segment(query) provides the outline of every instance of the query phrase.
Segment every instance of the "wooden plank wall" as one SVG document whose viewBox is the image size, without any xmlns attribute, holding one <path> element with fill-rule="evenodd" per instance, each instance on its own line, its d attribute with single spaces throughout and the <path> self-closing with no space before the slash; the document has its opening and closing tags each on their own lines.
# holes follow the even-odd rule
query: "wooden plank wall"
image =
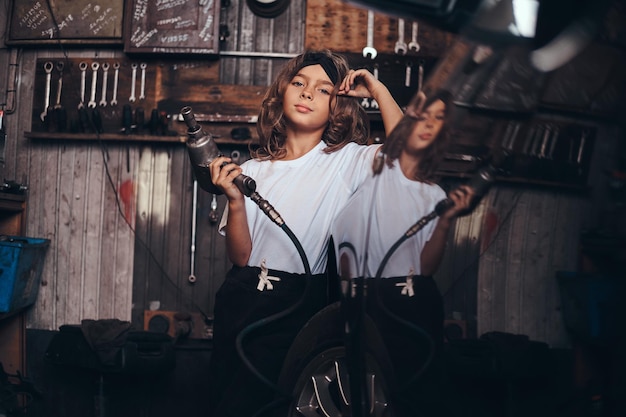
<svg viewBox="0 0 626 417">
<path fill-rule="evenodd" d="M 133 227 L 135 210 L 136 148 L 122 144 L 77 143 L 72 141 L 41 141 L 25 139 L 23 132 L 31 130 L 31 121 L 36 61 L 40 58 L 63 59 L 63 53 L 58 51 L 21 49 L 16 59 L 19 77 L 15 114 L 20 117 L 10 117 L 9 140 L 7 146 L 7 158 L 3 173 L 4 178 L 27 182 L 28 189 L 26 235 L 51 239 L 47 255 L 37 302 L 29 311 L 27 326 L 53 330 L 63 324 L 75 324 L 86 318 L 130 318 L 134 237 L 126 219 Z M 116 51 L 82 52 L 72 51 L 73 56 L 86 58 L 119 56 Z"/>
<path fill-rule="evenodd" d="M 490 196 L 484 224 L 481 246 L 482 259 L 479 265 L 477 301 L 478 335 L 491 330 L 527 335 L 533 339 L 548 342 L 551 346 L 564 347 L 567 339 L 560 310 L 560 295 L 556 278 L 556 270 L 576 270 L 578 259 L 578 241 L 584 202 L 580 195 L 555 192 L 551 190 L 531 189 L 516 187 L 498 187 Z"/>
</svg>

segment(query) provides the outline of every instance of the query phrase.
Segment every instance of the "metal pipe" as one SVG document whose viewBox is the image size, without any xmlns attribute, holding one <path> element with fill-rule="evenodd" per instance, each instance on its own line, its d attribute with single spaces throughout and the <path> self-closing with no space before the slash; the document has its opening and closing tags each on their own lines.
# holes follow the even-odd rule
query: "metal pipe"
<svg viewBox="0 0 626 417">
<path fill-rule="evenodd" d="M 198 184 L 197 179 L 194 179 L 193 186 L 192 214 L 191 225 L 191 236 L 190 259 L 190 274 L 188 279 L 190 283 L 196 283 L 195 268 L 195 258 L 196 236 L 196 224 L 197 206 Z"/>
</svg>

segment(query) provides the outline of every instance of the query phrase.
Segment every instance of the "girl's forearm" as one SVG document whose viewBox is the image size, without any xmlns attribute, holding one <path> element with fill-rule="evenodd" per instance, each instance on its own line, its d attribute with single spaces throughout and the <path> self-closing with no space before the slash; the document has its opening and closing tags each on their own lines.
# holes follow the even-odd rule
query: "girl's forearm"
<svg viewBox="0 0 626 417">
<path fill-rule="evenodd" d="M 234 265 L 242 267 L 247 265 L 251 251 L 251 239 L 248 227 L 244 201 L 234 203 L 229 202 L 228 222 L 225 227 L 226 237 L 226 246 L 228 255 L 230 260 Z"/>
</svg>

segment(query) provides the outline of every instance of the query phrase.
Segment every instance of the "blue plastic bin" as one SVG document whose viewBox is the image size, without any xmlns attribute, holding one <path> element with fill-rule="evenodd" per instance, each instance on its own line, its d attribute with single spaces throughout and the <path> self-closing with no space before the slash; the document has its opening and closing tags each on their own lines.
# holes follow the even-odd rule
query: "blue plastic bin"
<svg viewBox="0 0 626 417">
<path fill-rule="evenodd" d="M 38 293 L 46 253 L 50 243 L 49 239 L 1 235 L 0 240 L 0 314 L 15 312 L 34 303 Z"/>
</svg>

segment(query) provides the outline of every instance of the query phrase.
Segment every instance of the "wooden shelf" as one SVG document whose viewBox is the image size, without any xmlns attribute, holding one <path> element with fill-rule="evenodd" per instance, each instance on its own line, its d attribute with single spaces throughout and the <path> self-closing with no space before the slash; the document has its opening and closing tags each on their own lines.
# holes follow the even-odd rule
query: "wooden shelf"
<svg viewBox="0 0 626 417">
<path fill-rule="evenodd" d="M 79 133 L 60 133 L 38 132 L 24 132 L 25 137 L 29 139 L 48 140 L 65 140 L 88 141 L 125 141 L 138 142 L 185 143 L 187 139 L 186 135 L 163 136 L 145 135 L 132 134 L 128 135 L 120 134 L 111 134 L 105 133 L 101 134 Z M 254 145 L 255 141 L 251 139 L 245 140 L 241 140 L 216 137 L 214 141 L 218 144 L 242 146 L 246 146 Z"/>
<path fill-rule="evenodd" d="M 165 136 L 130 134 L 118 134 L 104 133 L 100 134 L 90 133 L 73 133 L 61 132 L 57 133 L 43 132 L 24 132 L 24 136 L 29 139 L 56 140 L 67 140 L 90 141 L 95 141 L 99 140 L 104 141 L 123 141 L 146 142 L 171 142 L 184 143 L 188 137 L 181 135 Z"/>
<path fill-rule="evenodd" d="M 0 235 L 20 235 L 25 227 L 25 216 L 24 216 L 26 201 L 26 195 L 22 194 L 15 194 L 4 192 L 0 192 Z"/>
</svg>

